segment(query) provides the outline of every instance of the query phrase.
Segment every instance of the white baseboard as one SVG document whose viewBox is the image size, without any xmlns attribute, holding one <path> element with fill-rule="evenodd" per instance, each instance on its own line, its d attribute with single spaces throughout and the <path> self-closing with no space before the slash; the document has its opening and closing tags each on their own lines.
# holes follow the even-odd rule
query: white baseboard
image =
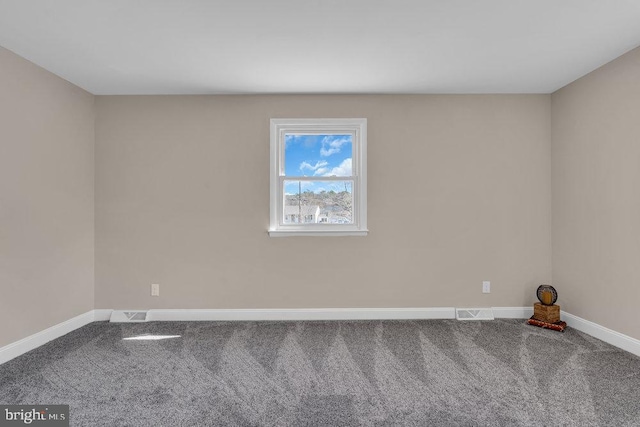
<svg viewBox="0 0 640 427">
<path fill-rule="evenodd" d="M 492 307 L 493 312 L 495 318 L 507 318 L 522 319 L 526 319 L 530 318 L 533 314 L 533 307 Z"/>
<path fill-rule="evenodd" d="M 153 309 L 147 311 L 147 321 L 268 321 L 301 320 L 380 320 L 403 319 L 455 319 L 455 307 L 436 307 L 434 308 L 346 308 L 324 309 L 183 309 Z"/>
<path fill-rule="evenodd" d="M 432 307 L 430 308 L 349 308 L 327 309 L 160 309 L 140 310 L 147 312 L 147 321 L 258 321 L 313 320 L 376 320 L 429 319 L 455 319 L 455 307 Z M 533 315 L 533 307 L 492 307 L 495 318 L 506 318 L 527 319 Z M 109 309 L 96 310 L 95 320 L 109 320 L 113 310 Z"/>
<path fill-rule="evenodd" d="M 58 324 L 50 327 L 44 330 L 20 340 L 0 348 L 0 365 L 16 357 L 34 349 L 46 343 L 94 321 L 95 317 L 94 309 L 90 311 Z"/>
<path fill-rule="evenodd" d="M 94 315 L 94 321 L 106 321 L 110 320 L 111 314 L 113 310 L 109 309 L 95 309 L 94 311 L 93 309 Z"/>
<path fill-rule="evenodd" d="M 433 308 L 347 308 L 325 309 L 156 309 L 148 310 L 147 321 L 268 321 L 291 320 L 369 320 L 434 319 L 455 319 L 455 307 L 435 307 Z M 0 365 L 16 357 L 83 326 L 95 321 L 106 321 L 110 319 L 112 309 L 96 309 L 80 315 L 25 338 L 0 348 Z M 571 327 L 631 353 L 640 356 L 640 341 L 569 313 L 562 312 L 562 318 Z M 495 318 L 530 318 L 534 310 L 529 307 L 492 307 Z"/>
<path fill-rule="evenodd" d="M 631 337 L 620 333 L 595 323 L 566 312 L 561 312 L 561 316 L 568 326 L 592 336 L 621 349 L 629 352 L 637 356 L 640 356 L 640 340 Z"/>
</svg>

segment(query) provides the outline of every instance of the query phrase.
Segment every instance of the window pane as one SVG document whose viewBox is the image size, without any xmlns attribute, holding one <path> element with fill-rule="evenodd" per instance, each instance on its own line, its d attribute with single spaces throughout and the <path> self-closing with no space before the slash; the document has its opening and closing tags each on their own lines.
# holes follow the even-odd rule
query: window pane
<svg viewBox="0 0 640 427">
<path fill-rule="evenodd" d="M 284 180 L 285 203 L 283 211 L 283 224 L 353 224 L 353 181 L 302 181 Z"/>
<path fill-rule="evenodd" d="M 351 134 L 342 135 L 338 134 L 313 135 L 293 134 L 286 134 L 284 156 L 285 176 L 352 176 L 353 139 Z"/>
</svg>

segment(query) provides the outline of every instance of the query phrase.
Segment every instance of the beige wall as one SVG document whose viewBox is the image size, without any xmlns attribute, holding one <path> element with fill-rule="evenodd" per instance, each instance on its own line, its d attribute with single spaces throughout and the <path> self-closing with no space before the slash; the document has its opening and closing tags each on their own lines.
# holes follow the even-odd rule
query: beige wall
<svg viewBox="0 0 640 427">
<path fill-rule="evenodd" d="M 552 95 L 553 187 L 553 280 L 561 296 L 563 308 L 569 312 L 640 340 L 640 323 L 637 316 L 640 299 L 640 47 L 558 91 Z"/>
<path fill-rule="evenodd" d="M 232 308 L 474 306 L 524 306 L 532 303 L 536 286 L 551 279 L 550 100 L 549 95 L 477 96 L 416 96 L 101 96 L 96 98 L 96 308 Z M 269 221 L 269 119 L 273 117 L 368 117 L 369 149 L 369 237 L 340 238 L 269 238 L 266 232 Z M 161 284 L 161 297 L 150 297 L 150 283 Z M 481 281 L 492 281 L 492 294 L 481 294 Z"/>
<path fill-rule="evenodd" d="M 465 306 L 529 306 L 537 284 L 554 280 L 564 310 L 639 339 L 640 331 L 634 310 L 640 295 L 639 239 L 640 125 L 640 47 L 551 95 L 255 96 L 99 97 L 95 97 L 0 47 L 0 331 L 0 347 L 94 308 L 251 308 Z M 369 237 L 360 238 L 269 238 L 266 232 L 269 217 L 268 180 L 269 121 L 270 117 L 364 117 L 369 118 Z M 161 297 L 149 297 L 149 284 L 161 283 Z M 492 280 L 492 294 L 481 295 L 481 280 Z M 94 247 L 94 175 L 96 184 Z M 94 135 L 97 149 L 94 171 Z"/>
<path fill-rule="evenodd" d="M 0 47 L 0 347 L 51 326 L 93 309 L 94 301 L 94 96 Z"/>
</svg>

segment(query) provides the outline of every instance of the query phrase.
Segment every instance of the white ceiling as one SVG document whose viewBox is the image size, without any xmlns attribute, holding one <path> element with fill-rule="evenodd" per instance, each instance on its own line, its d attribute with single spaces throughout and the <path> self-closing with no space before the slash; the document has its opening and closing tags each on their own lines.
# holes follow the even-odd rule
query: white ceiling
<svg viewBox="0 0 640 427">
<path fill-rule="evenodd" d="M 95 94 L 210 94 L 233 93 L 550 93 L 640 44 L 640 0 L 225 0 L 0 0 L 0 45 Z"/>
</svg>

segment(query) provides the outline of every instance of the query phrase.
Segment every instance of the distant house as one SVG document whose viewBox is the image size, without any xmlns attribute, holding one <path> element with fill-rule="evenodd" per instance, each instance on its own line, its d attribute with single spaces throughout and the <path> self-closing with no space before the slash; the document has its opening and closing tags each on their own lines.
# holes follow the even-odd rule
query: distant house
<svg viewBox="0 0 640 427">
<path fill-rule="evenodd" d="M 304 205 L 300 206 L 296 205 L 286 205 L 284 208 L 284 224 L 303 223 L 318 223 L 320 214 L 320 207 L 317 205 Z"/>
</svg>

